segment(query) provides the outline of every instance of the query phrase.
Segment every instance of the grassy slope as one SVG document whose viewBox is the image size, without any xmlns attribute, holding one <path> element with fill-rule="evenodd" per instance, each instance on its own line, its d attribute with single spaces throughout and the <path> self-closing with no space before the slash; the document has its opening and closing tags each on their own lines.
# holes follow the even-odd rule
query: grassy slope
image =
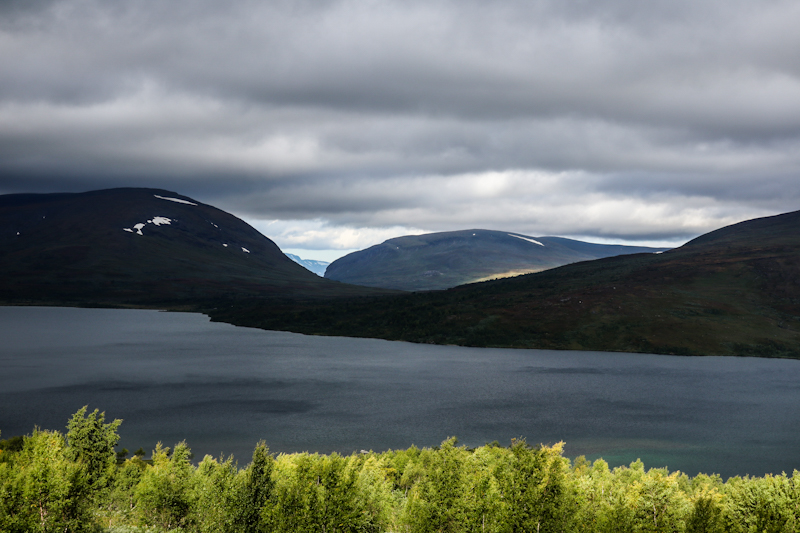
<svg viewBox="0 0 800 533">
<path fill-rule="evenodd" d="M 447 291 L 411 294 L 377 299 L 371 302 L 355 301 L 316 306 L 291 305 L 269 310 L 255 301 L 236 310 L 212 313 L 212 318 L 245 325 L 318 334 L 358 336 L 459 345 L 647 352 L 695 355 L 751 355 L 800 358 L 800 212 L 735 225 L 701 237 L 679 249 L 661 254 L 641 254 L 583 262 L 539 273 L 454 288 Z"/>
</svg>

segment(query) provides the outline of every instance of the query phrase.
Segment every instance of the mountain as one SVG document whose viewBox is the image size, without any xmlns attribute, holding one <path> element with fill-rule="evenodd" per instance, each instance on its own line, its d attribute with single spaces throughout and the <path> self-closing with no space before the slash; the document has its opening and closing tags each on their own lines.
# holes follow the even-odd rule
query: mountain
<svg viewBox="0 0 800 533">
<path fill-rule="evenodd" d="M 302 266 L 308 270 L 320 276 L 324 276 L 325 272 L 327 268 L 330 263 L 325 261 L 315 260 L 303 259 L 296 255 L 287 253 L 285 255 L 298 264 Z"/>
<path fill-rule="evenodd" d="M 444 291 L 420 292 L 362 301 L 326 303 L 273 310 L 256 303 L 236 309 L 212 312 L 212 318 L 242 325 L 317 334 L 369 337 L 429 343 L 502 347 L 618 351 L 694 355 L 737 355 L 800 358 L 800 211 L 738 223 L 703 235 L 679 248 L 658 254 L 625 255 L 571 264 L 533 274 L 461 286 Z"/>
<path fill-rule="evenodd" d="M 747 355 L 800 358 L 800 211 L 743 222 L 703 235 L 681 247 L 660 254 L 643 253 L 583 261 L 535 273 L 455 287 L 447 290 L 406 293 L 344 284 L 316 276 L 284 255 L 274 243 L 234 216 L 174 192 L 139 188 L 61 194 L 0 196 L 0 303 L 126 307 L 132 306 L 203 311 L 213 319 L 240 325 L 318 334 L 382 338 L 417 342 L 481 346 L 617 351 L 696 355 Z M 517 235 L 508 238 L 538 240 L 546 249 L 552 241 Z M 585 244 L 556 243 L 582 248 Z"/>
<path fill-rule="evenodd" d="M 156 189 L 122 188 L 71 194 L 17 194 L 0 196 L 0 302 L 122 306 L 131 305 L 173 307 L 203 301 L 249 298 L 346 297 L 376 293 L 321 278 L 287 258 L 273 242 L 233 215 L 174 192 Z"/>
<path fill-rule="evenodd" d="M 349 254 L 331 263 L 324 274 L 326 278 L 351 284 L 411 291 L 445 289 L 468 283 L 541 271 L 571 263 L 625 254 L 662 251 L 666 249 L 588 243 L 559 237 L 536 237 L 499 231 L 474 229 L 394 238 L 364 250 Z"/>
</svg>

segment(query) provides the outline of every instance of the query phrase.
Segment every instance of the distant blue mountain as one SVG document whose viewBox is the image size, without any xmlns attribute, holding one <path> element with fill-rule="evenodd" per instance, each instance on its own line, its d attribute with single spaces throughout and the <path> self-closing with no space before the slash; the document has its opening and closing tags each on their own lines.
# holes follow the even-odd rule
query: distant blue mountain
<svg viewBox="0 0 800 533">
<path fill-rule="evenodd" d="M 316 260 L 303 259 L 298 256 L 293 254 L 286 253 L 284 254 L 298 264 L 304 267 L 319 276 L 324 277 L 325 272 L 327 268 L 330 263 L 328 262 Z"/>
</svg>

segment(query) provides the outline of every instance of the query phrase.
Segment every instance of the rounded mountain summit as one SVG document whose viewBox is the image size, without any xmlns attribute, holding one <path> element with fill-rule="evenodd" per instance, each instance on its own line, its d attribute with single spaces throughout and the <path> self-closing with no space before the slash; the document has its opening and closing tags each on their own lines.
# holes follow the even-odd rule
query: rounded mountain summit
<svg viewBox="0 0 800 533">
<path fill-rule="evenodd" d="M 660 252 L 665 249 L 632 246 L 596 244 L 558 237 L 536 237 L 500 231 L 474 229 L 394 238 L 364 250 L 349 254 L 331 263 L 324 274 L 326 278 L 355 285 L 412 291 L 446 289 L 459 285 L 541 271 L 571 263 L 628 254 Z"/>
</svg>

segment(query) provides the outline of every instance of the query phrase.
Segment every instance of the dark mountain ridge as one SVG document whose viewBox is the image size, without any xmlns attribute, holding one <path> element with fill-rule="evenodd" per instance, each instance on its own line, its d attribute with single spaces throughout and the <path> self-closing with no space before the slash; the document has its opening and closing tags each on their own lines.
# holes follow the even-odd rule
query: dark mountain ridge
<svg viewBox="0 0 800 533">
<path fill-rule="evenodd" d="M 78 193 L 0 195 L 0 301 L 7 303 L 27 303 L 123 306 L 128 305 L 173 307 L 206 300 L 263 297 L 317 298 L 360 295 L 377 293 L 320 278 L 285 256 L 273 242 L 233 215 L 174 192 L 156 189 L 122 188 Z"/>
<path fill-rule="evenodd" d="M 566 264 L 623 254 L 664 251 L 662 248 L 654 248 L 596 244 L 558 237 L 536 237 L 500 231 L 472 229 L 466 230 L 397 237 L 361 251 L 349 254 L 331 263 L 324 274 L 326 278 L 352 284 L 410 291 L 447 289 L 459 285 L 541 271 Z"/>
</svg>

